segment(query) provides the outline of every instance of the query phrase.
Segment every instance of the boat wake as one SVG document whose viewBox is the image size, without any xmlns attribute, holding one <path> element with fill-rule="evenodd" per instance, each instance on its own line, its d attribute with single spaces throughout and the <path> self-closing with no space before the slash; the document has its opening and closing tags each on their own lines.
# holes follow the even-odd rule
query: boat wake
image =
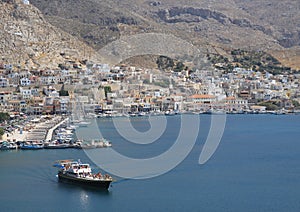
<svg viewBox="0 0 300 212">
<path fill-rule="evenodd" d="M 26 180 L 30 185 L 31 183 L 34 184 L 38 183 L 41 184 L 47 184 L 52 183 L 50 184 L 57 183 L 57 179 L 55 178 L 55 174 L 53 171 L 49 170 L 41 169 L 34 167 L 28 167 L 28 168 L 20 170 L 17 174 L 18 174 L 24 178 L 26 178 Z"/>
</svg>

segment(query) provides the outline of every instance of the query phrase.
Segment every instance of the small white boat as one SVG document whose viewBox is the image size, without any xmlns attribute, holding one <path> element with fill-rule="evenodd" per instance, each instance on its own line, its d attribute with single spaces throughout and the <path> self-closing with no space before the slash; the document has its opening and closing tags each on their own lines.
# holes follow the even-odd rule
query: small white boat
<svg viewBox="0 0 300 212">
<path fill-rule="evenodd" d="M 139 111 L 138 116 L 145 116 L 147 114 L 144 112 L 140 112 Z"/>
<path fill-rule="evenodd" d="M 165 111 L 165 115 L 167 116 L 171 116 L 176 115 L 174 111 L 172 110 L 167 110 L 169 111 Z"/>
<path fill-rule="evenodd" d="M 83 149 L 88 149 L 101 148 L 112 147 L 112 143 L 106 139 L 102 138 L 99 140 L 83 141 L 77 141 L 73 146 L 74 148 Z"/>
<path fill-rule="evenodd" d="M 64 149 L 72 147 L 69 145 L 71 144 L 65 143 L 60 143 L 57 141 L 53 141 L 49 143 L 45 143 L 44 148 L 47 149 Z"/>
<path fill-rule="evenodd" d="M 84 121 L 80 121 L 82 122 L 77 123 L 77 126 L 82 127 L 86 127 L 92 123 L 90 122 Z"/>
<path fill-rule="evenodd" d="M 68 130 L 76 130 L 77 126 L 75 125 L 70 125 L 65 128 Z"/>
<path fill-rule="evenodd" d="M 18 148 L 17 144 L 16 144 L 12 142 L 9 142 L 5 141 L 1 143 L 0 146 L 0 150 L 13 150 Z"/>
</svg>

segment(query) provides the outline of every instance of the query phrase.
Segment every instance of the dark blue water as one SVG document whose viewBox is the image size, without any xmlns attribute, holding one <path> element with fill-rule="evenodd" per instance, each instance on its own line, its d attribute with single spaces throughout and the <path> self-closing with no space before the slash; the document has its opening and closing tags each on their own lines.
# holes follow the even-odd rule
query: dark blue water
<svg viewBox="0 0 300 212">
<path fill-rule="evenodd" d="M 226 129 L 219 147 L 211 159 L 204 165 L 198 165 L 199 155 L 206 138 L 210 124 L 209 116 L 201 116 L 201 127 L 197 142 L 193 149 L 187 158 L 173 170 L 159 177 L 143 180 L 126 180 L 118 178 L 109 192 L 86 189 L 71 185 L 58 183 L 56 179 L 56 169 L 51 167 L 54 160 L 70 158 L 92 163 L 83 150 L 63 150 L 15 151 L 0 152 L 0 211 L 146 211 L 300 211 L 300 116 L 294 115 L 283 116 L 267 115 L 232 115 L 227 117 Z M 163 138 L 156 143 L 145 148 L 125 141 L 116 132 L 111 121 L 107 119 L 100 121 L 103 134 L 113 142 L 113 148 L 126 155 L 138 158 L 155 156 L 160 154 L 168 149 L 178 134 L 177 130 L 180 125 L 180 116 L 168 117 L 168 126 Z M 146 130 L 150 127 L 146 119 L 132 119 L 133 125 L 140 131 Z M 93 168 L 98 168 L 93 164 Z"/>
</svg>

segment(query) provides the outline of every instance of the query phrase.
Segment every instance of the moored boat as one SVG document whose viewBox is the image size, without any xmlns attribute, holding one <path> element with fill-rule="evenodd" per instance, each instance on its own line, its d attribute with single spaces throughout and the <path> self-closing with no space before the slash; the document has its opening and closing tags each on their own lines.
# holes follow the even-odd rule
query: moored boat
<svg viewBox="0 0 300 212">
<path fill-rule="evenodd" d="M 108 174 L 102 175 L 101 173 L 93 174 L 91 170 L 90 165 L 85 163 L 86 164 L 79 162 L 81 161 L 67 160 L 60 160 L 55 163 L 54 166 L 59 168 L 58 174 L 58 178 L 60 182 L 64 182 L 79 185 L 96 188 L 109 190 L 110 185 L 112 181 L 113 183 L 113 180 L 111 176 L 107 175 Z"/>
<path fill-rule="evenodd" d="M 99 144 L 100 142 L 100 147 L 112 147 L 112 143 L 104 138 L 100 139 L 100 140 Z"/>
<path fill-rule="evenodd" d="M 12 142 L 9 142 L 5 141 L 1 143 L 0 146 L 0 150 L 14 150 L 18 148 L 17 144 L 16 144 Z"/>
<path fill-rule="evenodd" d="M 77 126 L 82 127 L 86 127 L 91 124 L 91 122 L 83 121 L 82 121 L 78 123 Z"/>
<path fill-rule="evenodd" d="M 78 141 L 75 143 L 74 143 L 72 147 L 74 148 L 81 149 L 90 149 L 99 148 L 112 147 L 112 143 L 106 139 L 102 138 L 99 140 L 83 141 Z"/>
<path fill-rule="evenodd" d="M 165 111 L 165 115 L 168 116 L 172 116 L 176 115 L 174 111 L 172 110 L 167 110 L 169 111 Z"/>
<path fill-rule="evenodd" d="M 204 114 L 218 115 L 222 115 L 226 114 L 226 111 L 221 109 L 210 109 L 204 112 Z"/>
<path fill-rule="evenodd" d="M 44 148 L 44 144 L 42 143 L 23 143 L 20 145 L 20 149 L 25 150 L 37 150 L 42 149 Z"/>
<path fill-rule="evenodd" d="M 139 111 L 138 116 L 146 116 L 146 113 L 144 112 L 140 112 Z"/>
<path fill-rule="evenodd" d="M 44 145 L 44 148 L 47 149 L 63 149 L 70 148 L 71 146 L 70 144 L 66 143 L 61 143 L 54 141 L 49 143 L 48 143 Z"/>
</svg>

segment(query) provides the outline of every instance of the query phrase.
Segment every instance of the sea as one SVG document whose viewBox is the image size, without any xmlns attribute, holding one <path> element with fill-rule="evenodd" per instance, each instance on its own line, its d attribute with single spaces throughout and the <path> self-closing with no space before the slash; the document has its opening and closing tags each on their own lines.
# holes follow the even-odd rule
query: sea
<svg viewBox="0 0 300 212">
<path fill-rule="evenodd" d="M 295 211 L 300 211 L 300 115 L 278 115 L 242 114 L 240 115 L 227 115 L 224 131 L 217 149 L 204 164 L 199 164 L 199 158 L 212 127 L 212 115 L 180 115 L 165 117 L 161 127 L 163 133 L 151 142 L 146 139 L 150 135 L 145 134 L 145 139 L 141 139 L 142 133 L 147 133 L 152 127 L 148 117 L 138 117 L 129 119 L 119 118 L 105 118 L 97 119 L 97 126 L 103 137 L 111 141 L 113 150 L 124 156 L 124 160 L 119 162 L 131 173 L 135 173 L 140 167 L 131 166 L 125 161 L 129 158 L 139 160 L 158 157 L 171 149 L 182 131 L 182 118 L 193 120 L 194 116 L 199 116 L 199 126 L 193 121 L 184 123 L 191 129 L 196 126 L 199 131 L 187 132 L 191 134 L 196 133 L 195 142 L 183 141 L 189 145 L 193 144 L 186 155 L 177 165 L 166 172 L 141 175 L 137 177 L 127 177 L 120 174 L 111 173 L 115 180 L 108 191 L 86 188 L 58 182 L 56 175 L 58 170 L 52 166 L 54 161 L 62 159 L 77 159 L 91 164 L 93 170 L 108 173 L 100 164 L 93 161 L 91 152 L 107 157 L 109 149 L 102 148 L 94 150 L 64 149 L 50 150 L 28 150 L 0 151 L 0 211 L 128 211 L 132 212 L 149 211 Z M 129 138 L 117 129 L 115 122 L 126 123 L 129 133 L 133 128 L 137 134 L 136 140 L 147 142 L 142 144 L 132 142 L 133 136 Z M 170 155 L 148 169 L 155 170 L 170 165 L 165 160 L 174 161 L 183 156 L 179 153 Z M 79 128 L 80 136 L 91 133 L 88 128 Z M 184 142 L 180 147 L 185 151 Z M 143 167 L 147 170 L 148 163 Z"/>
</svg>

